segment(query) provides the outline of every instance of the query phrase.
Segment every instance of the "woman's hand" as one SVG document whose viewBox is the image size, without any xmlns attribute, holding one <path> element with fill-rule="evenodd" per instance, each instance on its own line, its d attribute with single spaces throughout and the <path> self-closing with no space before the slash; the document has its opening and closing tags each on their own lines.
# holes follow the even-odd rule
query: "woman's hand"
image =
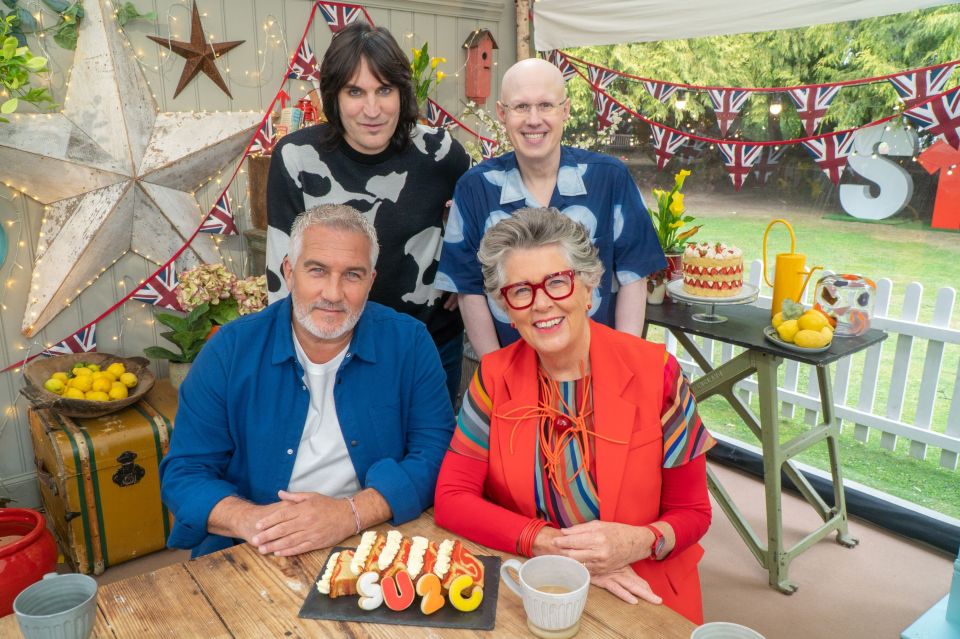
<svg viewBox="0 0 960 639">
<path fill-rule="evenodd" d="M 650 547 L 653 541 L 653 533 L 645 528 L 619 523 L 596 520 L 572 526 L 561 530 L 562 535 L 556 537 L 553 542 L 559 553 L 580 561 L 585 565 L 592 575 L 602 575 L 616 571 L 636 561 L 644 559 L 650 555 Z"/>
<path fill-rule="evenodd" d="M 653 592 L 647 581 L 637 575 L 632 568 L 628 566 L 618 570 L 603 574 L 592 576 L 591 583 L 607 590 L 629 604 L 636 604 L 641 599 L 653 604 L 662 604 L 662 598 Z"/>
</svg>

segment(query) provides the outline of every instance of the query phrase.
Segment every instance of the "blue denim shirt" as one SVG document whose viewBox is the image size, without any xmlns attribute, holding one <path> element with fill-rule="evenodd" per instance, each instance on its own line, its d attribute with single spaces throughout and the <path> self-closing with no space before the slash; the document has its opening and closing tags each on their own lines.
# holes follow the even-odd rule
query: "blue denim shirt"
<svg viewBox="0 0 960 639">
<path fill-rule="evenodd" d="M 259 504 L 276 503 L 278 491 L 288 486 L 308 410 L 309 394 L 294 350 L 290 296 L 258 313 L 235 320 L 224 326 L 202 350 L 180 390 L 179 405 L 169 452 L 160 465 L 162 499 L 176 517 L 168 546 L 193 549 L 193 557 L 219 550 L 241 541 L 207 533 L 207 522 L 211 509 L 226 496 L 238 496 Z M 392 509 L 394 526 L 412 519 L 432 504 L 436 478 L 453 430 L 454 417 L 445 385 L 445 376 L 434 344 L 423 323 L 375 303 L 367 302 L 335 380 L 334 403 L 345 441 L 360 484 L 378 490 Z"/>
</svg>

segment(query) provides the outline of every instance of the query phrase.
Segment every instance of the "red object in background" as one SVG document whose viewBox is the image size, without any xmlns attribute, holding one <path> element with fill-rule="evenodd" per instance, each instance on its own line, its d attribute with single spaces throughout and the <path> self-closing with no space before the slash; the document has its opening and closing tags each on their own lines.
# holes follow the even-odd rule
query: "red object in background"
<svg viewBox="0 0 960 639">
<path fill-rule="evenodd" d="M 918 156 L 917 160 L 926 171 L 932 175 L 939 171 L 940 173 L 931 226 L 933 228 L 960 230 L 960 171 L 958 167 L 960 163 L 960 152 L 941 139 Z"/>
<path fill-rule="evenodd" d="M 303 112 L 303 126 L 308 126 L 317 122 L 317 110 L 313 105 L 309 97 L 303 97 L 297 101 L 297 107 Z"/>
<path fill-rule="evenodd" d="M 475 29 L 468 37 L 463 44 L 463 48 L 467 49 L 466 64 L 465 96 L 480 106 L 484 105 L 491 92 L 492 71 L 493 63 L 493 50 L 499 47 L 488 29 Z"/>
<path fill-rule="evenodd" d="M 668 280 L 671 281 L 678 279 L 682 279 L 683 275 L 682 266 L 683 253 L 668 253 L 666 257 L 668 264 L 666 269 L 668 276 Z"/>
<path fill-rule="evenodd" d="M 13 600 L 22 590 L 41 579 L 45 573 L 55 572 L 58 554 L 56 544 L 52 535 L 46 526 L 45 518 L 38 512 L 26 509 L 12 509 L 0 508 L 0 618 L 12 613 Z"/>
</svg>

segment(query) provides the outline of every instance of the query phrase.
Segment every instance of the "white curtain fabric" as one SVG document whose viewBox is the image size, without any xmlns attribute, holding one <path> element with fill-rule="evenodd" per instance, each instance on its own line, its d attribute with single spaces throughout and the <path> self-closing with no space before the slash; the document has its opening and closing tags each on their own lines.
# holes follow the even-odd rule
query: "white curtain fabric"
<svg viewBox="0 0 960 639">
<path fill-rule="evenodd" d="M 950 4 L 957 1 L 930 0 L 594 0 L 534 0 L 534 37 L 537 51 L 580 46 L 692 38 L 705 36 L 775 30 L 860 19 Z"/>
</svg>

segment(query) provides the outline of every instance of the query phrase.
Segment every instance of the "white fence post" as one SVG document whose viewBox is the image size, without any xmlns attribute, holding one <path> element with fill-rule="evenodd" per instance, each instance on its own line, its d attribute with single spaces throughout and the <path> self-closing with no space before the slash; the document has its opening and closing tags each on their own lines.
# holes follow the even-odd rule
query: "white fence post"
<svg viewBox="0 0 960 639">
<path fill-rule="evenodd" d="M 945 345 L 943 341 L 930 339 L 927 346 L 926 354 L 919 392 L 917 410 L 913 425 L 927 430 L 931 428 L 938 384 L 941 372 Z M 950 288 L 941 288 L 937 294 L 932 322 L 933 326 L 949 328 L 954 303 L 955 291 Z M 914 440 L 911 444 L 910 454 L 917 459 L 925 460 L 926 450 L 926 444 Z"/>
<path fill-rule="evenodd" d="M 861 412 L 871 415 L 876 393 L 883 342 L 870 347 L 867 351 L 864 363 L 860 394 L 857 408 Z M 892 282 L 886 278 L 877 281 L 877 297 L 874 308 L 874 317 L 886 317 L 889 311 L 889 307 L 892 294 Z M 858 421 L 855 425 L 855 438 L 864 443 L 868 441 L 870 433 L 869 428 Z"/>
<path fill-rule="evenodd" d="M 891 374 L 885 415 L 895 421 L 900 421 L 902 414 L 906 386 L 913 346 L 914 337 L 908 334 L 900 333 L 897 338 L 893 367 Z M 907 287 L 900 319 L 915 324 L 919 316 L 920 303 L 923 291 L 922 285 L 917 282 L 912 282 Z M 889 432 L 884 432 L 881 437 L 881 446 L 889 450 L 895 450 L 897 436 Z"/>
</svg>

